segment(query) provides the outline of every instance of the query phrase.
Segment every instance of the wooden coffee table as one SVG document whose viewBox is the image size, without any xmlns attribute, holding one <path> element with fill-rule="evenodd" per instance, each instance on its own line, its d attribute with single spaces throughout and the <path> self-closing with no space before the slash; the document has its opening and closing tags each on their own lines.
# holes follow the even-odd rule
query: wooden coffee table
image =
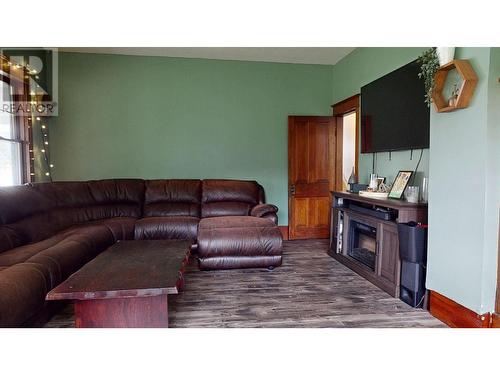
<svg viewBox="0 0 500 375">
<path fill-rule="evenodd" d="M 47 294 L 46 300 L 74 300 L 75 324 L 76 328 L 93 327 L 111 328 L 116 327 L 168 327 L 168 294 L 176 294 L 182 289 L 184 282 L 184 270 L 189 258 L 191 241 L 179 240 L 145 240 L 141 241 L 119 241 L 99 255 Z"/>
</svg>

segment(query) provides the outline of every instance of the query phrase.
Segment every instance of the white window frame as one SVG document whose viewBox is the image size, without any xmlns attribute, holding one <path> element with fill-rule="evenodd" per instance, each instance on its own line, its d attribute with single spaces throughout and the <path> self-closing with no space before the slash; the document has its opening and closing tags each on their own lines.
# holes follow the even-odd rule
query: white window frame
<svg viewBox="0 0 500 375">
<path fill-rule="evenodd" d="M 19 155 L 16 158 L 13 154 L 13 160 L 16 167 L 17 176 L 13 174 L 14 185 L 22 184 L 30 181 L 26 173 L 27 169 L 26 160 L 26 156 L 27 142 L 23 138 L 24 131 L 22 129 L 24 121 L 24 117 L 15 116 L 14 114 L 10 113 L 12 117 L 11 120 L 11 125 L 12 129 L 10 138 L 0 136 L 0 143 L 7 143 L 16 144 Z M 11 91 L 10 95 L 14 97 L 14 88 L 11 84 L 6 76 L 0 74 L 0 80 L 2 84 L 9 85 Z M 0 186 L 5 186 L 0 182 Z M 4 111 L 2 107 L 0 111 Z"/>
</svg>

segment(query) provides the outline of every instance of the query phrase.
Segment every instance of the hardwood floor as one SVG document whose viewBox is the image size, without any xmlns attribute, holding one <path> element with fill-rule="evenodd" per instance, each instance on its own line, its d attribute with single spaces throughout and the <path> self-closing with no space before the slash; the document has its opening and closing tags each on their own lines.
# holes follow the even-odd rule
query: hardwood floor
<svg viewBox="0 0 500 375">
<path fill-rule="evenodd" d="M 253 269 L 218 271 L 198 271 L 195 259 L 191 260 L 186 276 L 186 288 L 181 294 L 172 296 L 169 302 L 170 327 L 210 327 L 214 328 L 239 327 L 339 327 L 447 327 L 426 311 L 412 308 L 398 299 L 393 298 L 326 254 L 327 240 L 284 241 L 283 265 L 271 271 L 264 269 Z M 45 327 L 73 327 L 72 304 L 53 318 Z"/>
</svg>

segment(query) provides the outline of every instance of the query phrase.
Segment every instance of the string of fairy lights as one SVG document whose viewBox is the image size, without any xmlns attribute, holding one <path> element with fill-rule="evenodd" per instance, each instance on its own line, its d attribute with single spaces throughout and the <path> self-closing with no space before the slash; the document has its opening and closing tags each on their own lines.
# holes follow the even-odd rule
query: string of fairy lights
<svg viewBox="0 0 500 375">
<path fill-rule="evenodd" d="M 41 146 L 40 150 L 41 156 L 46 166 L 45 176 L 51 178 L 50 169 L 54 168 L 54 166 L 50 160 L 49 135 L 49 129 L 45 122 L 46 121 L 42 121 L 42 117 L 35 117 L 35 128 L 38 128 L 40 132 Z M 35 161 L 35 150 L 32 148 L 30 148 L 30 157 L 32 161 Z M 31 116 L 29 120 L 32 125 L 34 123 Z M 33 141 L 31 144 L 33 145 Z"/>
<path fill-rule="evenodd" d="M 30 170 L 30 179 L 34 181 L 36 177 L 35 168 L 36 157 L 39 156 L 42 162 L 45 166 L 45 171 L 39 174 L 52 181 L 51 170 L 54 166 L 50 159 L 49 136 L 49 128 L 47 124 L 46 117 L 38 116 L 30 110 L 31 116 L 27 116 L 28 125 L 27 123 L 28 132 L 27 136 Z M 39 73 L 36 69 L 30 67 L 28 63 L 15 63 L 2 56 L 2 64 L 5 72 L 9 73 L 10 69 L 14 70 L 22 69 L 24 81 L 29 87 L 28 99 L 29 103 L 36 107 L 39 102 L 39 96 L 36 92 L 36 89 L 40 88 L 39 82 L 40 78 Z M 40 141 L 39 150 L 35 150 L 33 135 L 33 130 L 39 131 L 40 137 Z M 34 82 L 34 87 L 30 87 L 32 82 Z"/>
</svg>

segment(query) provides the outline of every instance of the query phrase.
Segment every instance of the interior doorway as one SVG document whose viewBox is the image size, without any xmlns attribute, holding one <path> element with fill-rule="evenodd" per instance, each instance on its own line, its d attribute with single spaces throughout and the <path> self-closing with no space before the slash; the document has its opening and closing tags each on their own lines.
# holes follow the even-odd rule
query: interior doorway
<svg viewBox="0 0 500 375">
<path fill-rule="evenodd" d="M 342 154 L 342 189 L 347 191 L 347 186 L 349 179 L 352 174 L 356 175 L 356 171 L 357 167 L 356 162 L 356 137 L 357 117 L 356 112 L 352 112 L 344 115 L 342 120 L 343 124 L 343 131 Z"/>
<path fill-rule="evenodd" d="M 346 190 L 348 181 L 354 167 L 354 174 L 357 179 L 358 177 L 359 136 L 360 102 L 360 95 L 358 94 L 332 105 L 333 115 L 335 119 L 337 128 L 337 134 L 342 137 L 341 147 L 341 163 L 342 165 L 340 178 L 342 182 L 342 190 Z"/>
</svg>

